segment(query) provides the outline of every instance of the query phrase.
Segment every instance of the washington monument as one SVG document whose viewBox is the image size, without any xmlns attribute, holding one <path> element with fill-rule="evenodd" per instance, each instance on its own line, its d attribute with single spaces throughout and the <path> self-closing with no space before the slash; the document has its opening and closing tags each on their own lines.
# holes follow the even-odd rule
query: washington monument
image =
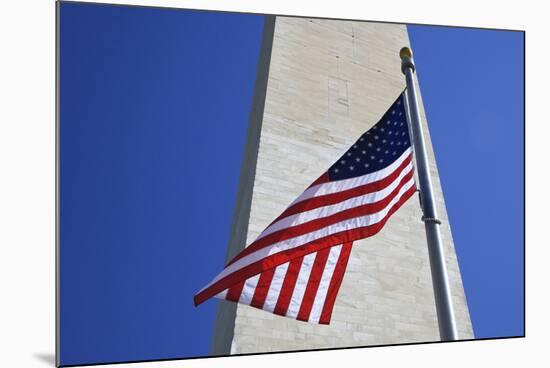
<svg viewBox="0 0 550 368">
<path fill-rule="evenodd" d="M 400 48 L 410 45 L 406 25 L 303 18 L 266 16 L 253 100 L 228 251 L 226 259 L 231 259 L 248 244 L 302 192 L 308 185 L 324 171 L 362 134 L 375 124 L 405 87 L 405 79 L 401 71 Z M 346 273 L 334 309 L 330 325 L 315 325 L 275 315 L 250 307 L 226 301 L 219 302 L 211 351 L 211 355 L 220 355 L 436 341 L 440 339 L 424 226 L 418 195 L 414 195 L 396 212 L 380 233 L 373 237 L 354 242 Z M 432 177 L 450 286 L 459 339 L 473 339 L 473 333 L 433 150 L 423 106 L 419 95 L 420 113 L 426 138 L 429 169 Z"/>
</svg>

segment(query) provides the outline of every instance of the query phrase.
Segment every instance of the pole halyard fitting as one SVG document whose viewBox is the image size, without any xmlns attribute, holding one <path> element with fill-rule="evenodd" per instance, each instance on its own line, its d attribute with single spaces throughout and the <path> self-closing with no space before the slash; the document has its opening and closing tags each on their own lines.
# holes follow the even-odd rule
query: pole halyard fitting
<svg viewBox="0 0 550 368">
<path fill-rule="evenodd" d="M 442 224 L 442 222 L 436 218 L 434 218 L 422 216 L 421 220 L 426 223 L 426 222 L 431 223 L 440 224 L 438 225 Z"/>
</svg>

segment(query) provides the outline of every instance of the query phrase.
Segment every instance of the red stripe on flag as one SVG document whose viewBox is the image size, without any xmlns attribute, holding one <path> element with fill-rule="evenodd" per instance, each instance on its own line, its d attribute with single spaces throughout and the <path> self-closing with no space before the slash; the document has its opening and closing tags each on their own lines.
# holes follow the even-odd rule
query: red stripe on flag
<svg viewBox="0 0 550 368">
<path fill-rule="evenodd" d="M 316 185 L 323 184 L 329 182 L 330 182 L 330 177 L 328 173 L 329 172 L 325 172 L 308 187 L 308 188 L 312 187 Z"/>
<path fill-rule="evenodd" d="M 345 200 L 355 197 L 382 190 L 391 184 L 401 173 L 412 160 L 412 154 L 410 154 L 398 168 L 388 176 L 378 181 L 366 184 L 362 186 L 339 192 L 311 198 L 298 203 L 288 208 L 267 226 L 266 229 L 275 223 L 286 217 L 317 208 L 338 203 Z M 277 231 L 253 242 L 240 253 L 227 263 L 226 267 L 253 251 L 262 247 L 262 245 L 269 241 L 269 236 L 275 236 L 281 231 Z M 318 179 L 319 180 L 324 176 Z"/>
<path fill-rule="evenodd" d="M 328 172 L 325 172 L 317 179 L 306 189 L 308 189 L 317 185 L 324 184 L 330 182 L 330 177 Z M 288 209 L 288 207 L 284 212 L 272 221 L 266 228 L 267 228 L 272 225 L 276 222 L 280 220 Z"/>
<path fill-rule="evenodd" d="M 304 256 L 308 254 L 331 246 L 338 245 L 371 236 L 378 233 L 393 213 L 399 209 L 403 203 L 415 193 L 416 189 L 414 185 L 404 193 L 398 202 L 388 211 L 387 215 L 376 224 L 332 234 L 327 236 L 288 250 L 271 255 L 238 270 L 224 277 L 209 287 L 196 294 L 194 298 L 195 305 L 199 305 L 206 300 L 238 282 L 271 268 Z"/>
<path fill-rule="evenodd" d="M 254 307 L 262 309 L 266 299 L 276 268 L 272 268 L 263 272 L 262 272 L 258 281 L 254 294 L 252 301 L 250 305 Z"/>
<path fill-rule="evenodd" d="M 235 301 L 233 302 L 238 302 L 239 300 L 246 280 L 242 280 L 242 281 L 237 283 L 229 288 L 226 296 L 226 300 Z"/>
<path fill-rule="evenodd" d="M 283 282 L 281 289 L 274 311 L 274 313 L 280 315 L 285 316 L 293 293 L 298 275 L 303 261 L 303 257 L 292 260 L 290 263 Z"/>
<path fill-rule="evenodd" d="M 311 271 L 310 275 L 303 298 L 301 303 L 299 312 L 296 319 L 303 321 L 308 321 L 310 314 L 321 279 L 324 270 L 331 248 L 325 248 L 317 253 L 313 267 Z"/>
<path fill-rule="evenodd" d="M 272 233 L 256 241 L 251 244 L 229 262 L 227 266 L 244 257 L 260 249 L 271 245 L 275 243 L 296 237 L 322 228 L 347 219 L 372 214 L 380 211 L 387 206 L 401 189 L 413 176 L 412 170 L 402 178 L 398 186 L 389 194 L 383 199 L 377 202 L 370 203 L 345 210 L 326 217 L 320 218 L 294 226 L 285 228 Z"/>
<path fill-rule="evenodd" d="M 344 276 L 352 246 L 352 242 L 348 242 L 343 244 L 342 249 L 333 273 L 321 315 L 319 321 L 320 324 L 329 324 L 331 317 L 335 301 Z"/>
<path fill-rule="evenodd" d="M 365 184 L 357 187 L 342 191 L 310 198 L 291 206 L 287 209 L 276 219 L 272 222 L 274 223 L 284 218 L 298 213 L 336 203 L 355 197 L 374 192 L 379 191 L 390 185 L 401 173 L 408 165 L 412 160 L 412 154 L 409 154 L 407 158 L 389 175 L 377 181 Z"/>
</svg>

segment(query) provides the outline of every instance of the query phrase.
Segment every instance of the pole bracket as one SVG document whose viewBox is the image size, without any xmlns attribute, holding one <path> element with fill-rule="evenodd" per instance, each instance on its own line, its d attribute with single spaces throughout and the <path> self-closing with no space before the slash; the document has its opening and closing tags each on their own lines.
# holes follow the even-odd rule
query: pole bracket
<svg viewBox="0 0 550 368">
<path fill-rule="evenodd" d="M 439 224 L 439 225 L 443 223 L 438 219 L 437 218 L 433 218 L 422 216 L 421 220 L 426 223 L 432 223 Z"/>
</svg>

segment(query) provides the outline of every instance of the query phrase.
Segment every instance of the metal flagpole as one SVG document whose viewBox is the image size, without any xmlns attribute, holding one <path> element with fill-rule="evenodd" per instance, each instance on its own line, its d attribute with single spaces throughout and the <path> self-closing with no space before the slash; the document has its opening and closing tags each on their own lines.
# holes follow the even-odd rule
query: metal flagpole
<svg viewBox="0 0 550 368">
<path fill-rule="evenodd" d="M 407 92 L 407 98 L 409 109 L 408 119 L 412 136 L 417 168 L 421 202 L 423 213 L 422 221 L 425 223 L 432 279 L 434 290 L 440 337 L 442 341 L 458 340 L 454 313 L 444 256 L 439 227 L 441 223 L 437 218 L 433 191 L 421 122 L 416 93 L 414 79 L 415 66 L 411 51 L 408 47 L 404 47 L 399 51 L 402 62 L 402 71 L 406 78 Z"/>
</svg>

